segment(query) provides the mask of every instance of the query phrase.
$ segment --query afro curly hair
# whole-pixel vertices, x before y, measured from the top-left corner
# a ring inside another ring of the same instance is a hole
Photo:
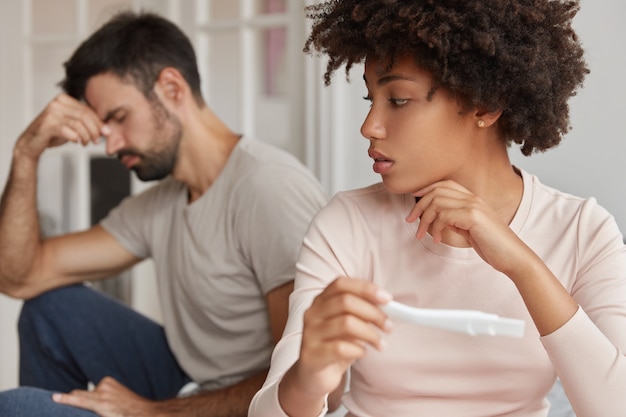
[[[484,107],[491,111],[502,110],[499,126],[506,141],[521,144],[521,151],[525,156],[555,147],[570,129],[568,101],[581,85],[588,71],[583,49],[570,23],[580,8],[579,1],[539,0],[333,0],[306,7],[306,15],[313,23],[311,33],[304,46],[304,52],[325,54],[329,58],[324,78],[326,86],[330,84],[333,72],[345,64],[346,76],[354,63],[362,63],[369,57],[386,60],[389,69],[399,56],[414,56],[417,65],[433,74],[434,88],[443,87],[459,99],[466,109]]]

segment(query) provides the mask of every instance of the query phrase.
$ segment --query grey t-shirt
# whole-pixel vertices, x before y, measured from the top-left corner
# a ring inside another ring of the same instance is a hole
[[[260,370],[268,368],[273,345],[265,295],[273,289],[293,279],[295,274],[295,266],[305,232],[311,219],[327,201],[325,192],[311,173],[292,155],[259,141],[242,137],[231,154],[222,172],[208,190],[197,200],[188,205],[186,185],[170,178],[138,195],[127,198],[102,221],[101,225],[138,258],[153,258],[156,268],[165,331],[171,348],[183,369],[205,389],[215,389],[231,385]]]

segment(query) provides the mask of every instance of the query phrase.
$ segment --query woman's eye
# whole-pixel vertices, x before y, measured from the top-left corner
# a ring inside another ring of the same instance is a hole
[[[397,107],[401,106],[405,104],[410,100],[406,99],[402,99],[390,98],[389,101],[392,105]]]

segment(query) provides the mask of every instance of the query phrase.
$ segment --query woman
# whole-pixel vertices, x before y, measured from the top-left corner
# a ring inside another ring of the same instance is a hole
[[[621,234],[612,216],[592,199],[581,199],[544,186],[537,178],[511,165],[507,150],[515,142],[525,155],[555,147],[569,128],[568,102],[588,72],[571,20],[578,10],[578,1],[522,0],[344,0],[327,2],[307,9],[315,24],[304,50],[317,50],[329,55],[326,83],[337,68],[365,62],[364,78],[371,107],[360,132],[370,141],[369,155],[383,184],[338,194],[316,217],[304,239],[286,332],[275,350],[270,375],[251,405],[250,416],[321,416],[343,391],[346,372],[350,370],[350,387],[343,401],[351,416],[503,416],[546,417],[550,405],[544,398],[558,375],[578,417],[623,416],[626,371],[626,254]],[[388,319],[383,307],[390,299],[421,308],[478,310],[526,321],[522,339],[504,336],[472,336]]]

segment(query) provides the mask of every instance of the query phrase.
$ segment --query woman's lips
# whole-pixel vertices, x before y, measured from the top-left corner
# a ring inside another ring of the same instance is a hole
[[[394,163],[394,162],[389,160],[385,160],[375,159],[374,161],[373,168],[374,172],[381,175],[387,173],[392,167]]]
[[[368,154],[374,161],[373,168],[374,172],[381,175],[389,172],[394,164],[394,161],[389,159],[383,154],[374,150],[368,150]]]

